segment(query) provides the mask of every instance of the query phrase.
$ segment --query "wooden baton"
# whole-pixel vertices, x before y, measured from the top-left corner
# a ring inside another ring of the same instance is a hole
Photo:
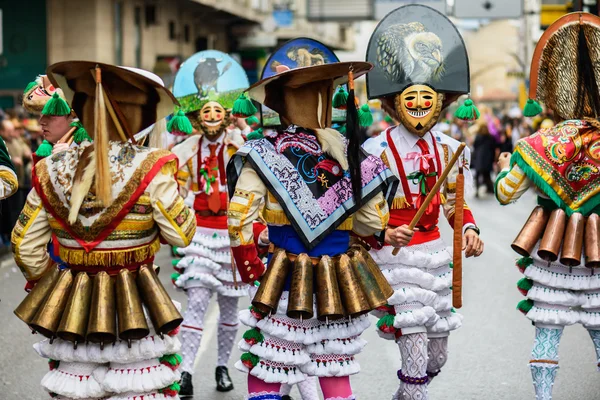
[[[462,308],[462,238],[462,234],[464,217],[463,213],[464,209],[464,180],[463,167],[460,165],[456,183],[456,189],[454,223],[453,246],[453,267],[452,290],[452,296],[453,306],[456,308]]]

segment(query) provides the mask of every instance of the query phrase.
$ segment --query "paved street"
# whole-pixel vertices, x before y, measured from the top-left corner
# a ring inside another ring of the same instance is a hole
[[[484,200],[470,202],[486,243],[486,250],[480,259],[466,261],[464,269],[464,326],[450,337],[450,358],[443,372],[434,381],[430,387],[431,398],[435,400],[509,400],[534,399],[529,370],[527,364],[534,333],[533,326],[514,308],[522,297],[515,287],[520,275],[513,262],[516,256],[510,249],[509,245],[532,209],[535,200],[531,195],[516,205],[502,208],[490,197]],[[38,383],[47,369],[46,362],[35,354],[31,346],[40,337],[29,334],[27,328],[11,313],[23,297],[23,278],[12,261],[6,260],[0,266],[0,400],[28,400],[48,398]],[[579,326],[566,329],[560,349],[560,369],[556,384],[554,400],[587,400],[600,399],[600,384],[593,347],[586,331]],[[364,336],[370,343],[359,357],[363,371],[352,379],[357,399],[374,400],[390,398],[397,385],[396,371],[399,367],[399,356],[395,344],[378,339],[374,325]],[[205,337],[197,362],[197,372],[194,376],[197,393],[196,399],[243,399],[245,392],[244,375],[230,368],[237,389],[227,394],[214,392],[214,368],[216,357],[216,307],[212,303],[205,325]],[[156,262],[163,266],[162,280],[166,282],[170,274],[170,258],[165,248]],[[173,297],[185,305],[185,296],[172,290]],[[445,224],[443,230],[449,240],[449,230]],[[239,351],[235,350],[232,359],[239,357]]]

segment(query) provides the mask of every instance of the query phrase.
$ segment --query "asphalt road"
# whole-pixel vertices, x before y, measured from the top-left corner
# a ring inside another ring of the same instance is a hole
[[[434,400],[508,400],[535,399],[528,364],[534,333],[533,326],[514,308],[522,297],[515,287],[520,274],[514,264],[516,257],[509,246],[534,205],[534,197],[528,196],[515,205],[501,207],[491,198],[470,202],[486,243],[485,253],[479,258],[466,260],[464,267],[464,326],[450,336],[450,358],[445,368],[430,386],[430,398]],[[0,263],[0,400],[28,400],[47,399],[48,395],[38,385],[47,368],[46,361],[38,357],[31,346],[39,337],[32,334],[11,312],[24,297],[22,276],[10,259]],[[554,391],[554,400],[589,400],[600,399],[600,381],[596,367],[596,359],[591,340],[583,328],[576,326],[566,329],[560,348],[560,368]],[[357,399],[374,400],[389,399],[397,386],[396,371],[400,365],[398,349],[394,343],[381,340],[376,335],[374,326],[363,335],[370,342],[359,357],[362,367],[361,373],[351,378]],[[209,400],[243,399],[245,395],[245,375],[234,370],[232,360],[230,371],[236,387],[234,391],[224,394],[214,391],[214,367],[216,360],[216,326],[217,308],[212,303],[205,324],[205,336],[196,362],[197,366],[194,382],[197,394],[196,399]],[[162,280],[168,282],[170,259],[167,249],[163,249],[157,263],[163,266]],[[171,284],[166,284],[173,297],[186,305],[185,294],[171,290]],[[444,235],[449,240],[450,230],[443,224]],[[236,348],[231,360],[239,358],[240,353]]]

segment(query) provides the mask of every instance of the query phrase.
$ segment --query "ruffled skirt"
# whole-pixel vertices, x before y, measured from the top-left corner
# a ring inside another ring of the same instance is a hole
[[[462,315],[456,312],[452,307],[452,256],[441,239],[437,239],[430,242],[401,248],[397,256],[392,255],[393,247],[386,246],[379,250],[371,250],[370,254],[381,269],[390,284],[394,290],[394,294],[388,299],[388,305],[375,311],[374,314],[380,318],[377,324],[379,336],[392,340],[403,333],[418,332],[427,332],[431,336],[447,336],[450,331],[457,329],[462,325]]]

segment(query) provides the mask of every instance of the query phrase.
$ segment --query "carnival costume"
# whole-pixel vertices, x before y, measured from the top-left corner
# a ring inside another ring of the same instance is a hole
[[[231,113],[234,101],[250,84],[242,67],[227,54],[211,50],[197,53],[183,63],[174,81],[174,94],[180,102],[181,108],[169,123],[171,133],[178,135],[190,134],[188,118],[198,134],[190,136],[172,149],[179,159],[179,169],[177,176],[182,194],[196,215],[196,232],[190,247],[174,249],[174,254],[184,257],[173,262],[176,270],[172,277],[175,285],[187,292],[188,304],[181,330],[183,362],[182,396],[194,394],[191,376],[194,372],[194,362],[201,343],[205,314],[212,295],[216,294],[220,312],[218,323],[218,355],[216,372],[217,390],[225,392],[234,389],[227,368],[238,329],[238,299],[248,293],[246,286],[235,283],[241,279],[233,276],[232,259],[228,234],[226,213],[228,201],[226,173],[225,168],[231,157],[245,143],[240,129],[229,129]]]
[[[367,75],[368,97],[382,99],[388,110],[401,124],[389,127],[377,137],[368,140],[363,146],[366,151],[381,158],[400,180],[391,208],[389,226],[393,228],[410,224],[425,199],[449,164],[460,143],[441,132],[430,130],[436,124],[441,111],[461,94],[469,92],[468,59],[463,41],[455,26],[443,15],[426,6],[408,5],[391,12],[379,24],[371,38],[366,60],[374,64],[374,70]],[[427,399],[427,385],[446,363],[449,333],[462,325],[462,316],[453,309],[452,294],[452,250],[447,250],[438,228],[440,209],[453,227],[456,204],[456,183],[459,170],[457,165],[450,172],[439,193],[435,196],[416,226],[418,228],[408,245],[395,254],[392,246],[387,243],[381,248],[374,247],[370,253],[395,291],[386,305],[374,313],[381,318],[377,324],[379,336],[398,342],[403,368],[397,372],[401,383],[394,399]],[[462,226],[458,227],[459,235],[466,229],[477,229],[472,214],[465,204]],[[468,171],[470,156],[467,148],[457,161],[461,168]]]
[[[561,18],[549,27],[542,36],[534,52],[530,75],[530,97],[524,111],[524,116],[534,116],[542,111],[538,99],[564,121],[550,128],[542,129],[533,135],[518,141],[510,161],[510,168],[503,169],[496,181],[496,197],[501,204],[508,204],[517,200],[530,188],[534,188],[538,196],[538,204],[511,247],[523,257],[516,262],[524,277],[516,286],[526,298],[517,307],[535,324],[535,338],[530,365],[537,400],[550,400],[558,367],[558,347],[565,326],[581,323],[589,332],[600,364],[600,272],[596,268],[600,266],[599,227],[598,206],[600,202],[600,124],[596,118],[600,113],[600,93],[597,80],[600,56],[596,39],[600,31],[600,17],[586,13],[572,13]]]
[[[366,344],[359,336],[369,325],[367,312],[384,302],[391,289],[364,249],[360,247],[349,248],[351,230],[360,236],[369,236],[383,228],[388,220],[388,205],[383,195],[395,178],[379,159],[362,153],[358,141],[357,111],[352,89],[348,98],[348,145],[339,132],[331,129],[332,99],[337,86],[368,71],[372,66],[364,61],[293,68],[278,66],[277,74],[260,81],[249,89],[250,97],[276,112],[286,128],[270,132],[266,137],[248,141],[228,164],[228,184],[231,198],[228,211],[229,232],[235,261],[244,283],[261,282],[250,309],[240,312],[241,321],[251,328],[240,343],[240,348],[245,352],[235,366],[248,374],[249,399],[280,399],[280,383],[294,384],[305,379],[305,375],[319,377],[324,399],[354,399],[348,376],[360,372],[355,356]],[[268,228],[270,251],[268,269],[259,258],[251,225],[258,217],[260,207]],[[244,95],[235,108],[252,113],[254,108]]]
[[[0,137],[0,199],[4,199],[9,197],[17,191],[18,187],[18,182],[14,167],[7,149],[3,139]]]
[[[171,112],[176,101],[157,76],[146,71],[118,67],[92,62],[71,61],[54,64],[48,68],[49,79],[55,86],[60,87],[94,140],[55,154],[40,161],[35,169],[34,186],[12,235],[12,243],[15,260],[27,280],[36,285],[14,313],[32,329],[48,338],[34,346],[39,355],[50,359],[50,370],[42,380],[42,386],[57,399],[95,399],[130,400],[142,398],[177,399],[180,357],[176,330],[183,319],[158,279],[153,266],[154,255],[160,248],[161,241],[180,246],[189,245],[194,233],[194,217],[178,193],[178,185],[174,177],[177,167],[177,157],[165,150],[137,146],[133,132],[146,130]],[[61,258],[68,267],[59,271],[49,257],[45,246],[53,234],[58,238]]]

